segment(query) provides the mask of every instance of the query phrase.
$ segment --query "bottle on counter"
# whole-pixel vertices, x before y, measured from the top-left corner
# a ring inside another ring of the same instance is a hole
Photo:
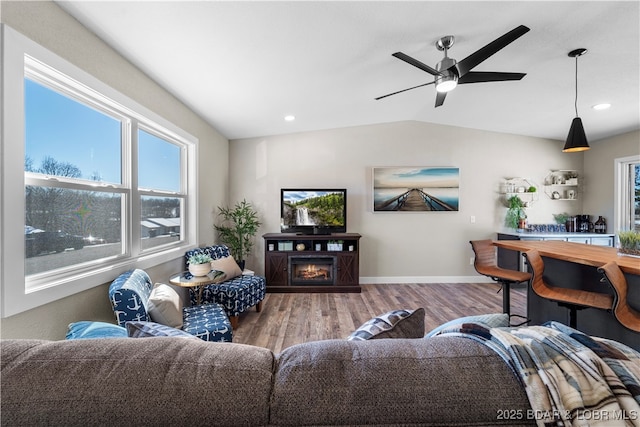
[[[597,221],[595,222],[594,227],[594,232],[600,234],[605,234],[607,229],[606,222],[605,218],[603,216],[599,216]]]

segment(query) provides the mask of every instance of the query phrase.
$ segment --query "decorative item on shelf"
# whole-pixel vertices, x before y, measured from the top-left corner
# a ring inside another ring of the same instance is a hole
[[[341,240],[337,240],[339,241],[329,241],[327,244],[327,250],[330,251],[342,251],[343,245],[343,241]]]
[[[291,241],[279,241],[278,244],[278,251],[292,251],[293,249],[293,242]]]
[[[520,220],[525,220],[527,217],[525,209],[524,203],[519,196],[516,195],[509,197],[508,202],[509,206],[506,214],[505,221],[505,226],[515,229],[520,229],[520,226],[523,225]],[[526,225],[526,221],[524,224]]]
[[[619,231],[618,236],[619,243],[618,252],[621,254],[631,256],[640,257],[640,232],[632,230],[626,231]]]
[[[595,222],[594,227],[594,232],[600,234],[605,234],[606,232],[607,227],[606,220],[603,216],[599,216],[597,221]]]
[[[188,262],[189,264],[188,269],[190,273],[194,276],[204,276],[208,274],[211,270],[211,265],[212,259],[209,255],[200,253],[201,254],[195,254],[189,257]]]
[[[296,246],[296,250],[299,251],[304,251],[306,247],[304,243],[298,243]]]
[[[218,207],[219,212],[218,216],[222,218],[222,223],[214,225],[215,230],[219,232],[220,241],[224,244],[228,246],[232,255],[237,262],[241,269],[244,269],[245,260],[245,256],[249,255],[253,246],[253,238],[257,232],[261,223],[258,219],[257,213],[249,202],[244,200],[235,204],[234,208],[222,207]]]

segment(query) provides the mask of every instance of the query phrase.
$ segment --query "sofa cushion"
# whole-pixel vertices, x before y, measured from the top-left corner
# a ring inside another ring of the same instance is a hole
[[[494,314],[490,314],[469,316],[458,318],[443,324],[435,328],[425,335],[425,337],[431,337],[450,330],[457,330],[462,324],[469,323],[476,323],[485,326],[489,329],[496,327],[509,327],[509,315],[505,313],[496,313]]]
[[[135,339],[122,339],[55,341],[22,340],[2,341],[0,358],[2,386],[2,425],[13,426],[99,426],[269,426],[269,400],[272,384],[273,353],[265,348],[173,338]]]
[[[123,338],[128,336],[126,328],[111,323],[94,321],[80,321],[69,324],[66,336],[66,340],[82,339],[105,338]]]
[[[484,426],[535,424],[535,420],[519,419],[499,420],[501,414],[508,410],[525,415],[531,407],[525,392],[515,374],[499,355],[481,343],[463,337],[437,337],[428,339],[403,339],[356,341],[334,340],[306,343],[289,347],[277,356],[271,408],[271,425],[413,425]]]
[[[423,307],[415,310],[394,310],[373,318],[367,321],[349,336],[346,340],[364,340],[390,338],[423,338],[425,330],[425,311]]]
[[[191,338],[198,339],[197,337],[179,329],[153,322],[145,322],[129,321],[125,323],[128,334],[128,336],[132,338],[159,337],[172,337]]]
[[[182,315],[183,304],[181,299],[177,292],[169,285],[157,283],[150,294],[148,302],[148,310],[151,318],[154,322],[169,326],[176,328],[182,328],[183,324],[183,313]]]
[[[241,275],[242,271],[233,257],[234,256],[230,256],[218,259],[213,260],[211,263],[211,269],[218,270],[224,272],[226,275],[225,281],[231,279]]]

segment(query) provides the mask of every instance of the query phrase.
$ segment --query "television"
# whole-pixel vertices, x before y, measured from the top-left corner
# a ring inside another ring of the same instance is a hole
[[[320,234],[342,233],[346,232],[346,205],[347,193],[346,189],[319,189],[290,188],[281,190],[281,233]]]

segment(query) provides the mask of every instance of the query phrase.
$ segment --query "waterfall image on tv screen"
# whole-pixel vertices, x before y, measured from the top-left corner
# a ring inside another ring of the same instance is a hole
[[[340,228],[345,226],[346,213],[345,210],[345,190],[282,190],[282,225],[283,231],[289,229],[294,230],[307,227],[336,227]]]

